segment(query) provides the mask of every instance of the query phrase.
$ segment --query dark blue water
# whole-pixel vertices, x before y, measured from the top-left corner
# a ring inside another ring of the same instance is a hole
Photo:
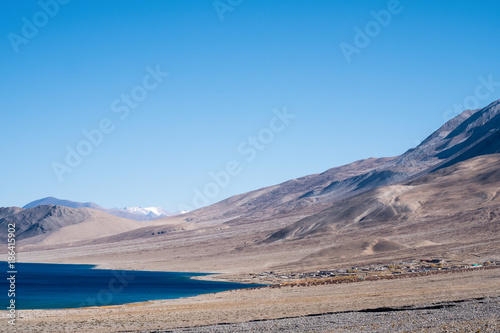
[[[209,275],[201,273],[153,272],[147,271],[120,271],[93,269],[92,265],[35,264],[29,263],[16,263],[15,297],[8,297],[10,287],[7,263],[1,261],[0,265],[3,269],[5,278],[0,280],[0,308],[5,309],[9,304],[11,298],[15,300],[16,309],[54,309],[96,306],[117,305],[151,300],[179,298],[242,288],[255,287],[256,285],[190,279],[191,277]]]

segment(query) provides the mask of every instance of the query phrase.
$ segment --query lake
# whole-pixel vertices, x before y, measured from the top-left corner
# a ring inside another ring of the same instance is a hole
[[[254,287],[259,285],[212,281],[197,280],[190,277],[209,275],[202,273],[189,273],[167,272],[107,270],[95,269],[93,265],[39,264],[29,263],[17,263],[15,269],[15,297],[7,297],[10,287],[7,262],[3,262],[5,278],[0,280],[0,299],[4,305],[0,308],[5,310],[9,303],[11,298],[15,299],[16,309],[50,309],[73,308],[96,306],[116,305],[153,300],[187,297],[236,289]]]

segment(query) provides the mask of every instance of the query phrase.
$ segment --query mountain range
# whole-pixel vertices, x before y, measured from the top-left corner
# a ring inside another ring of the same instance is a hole
[[[25,244],[49,244],[51,239],[64,242],[68,241],[72,242],[80,240],[92,239],[133,230],[143,226],[143,222],[113,216],[99,210],[86,207],[70,208],[70,207],[51,205],[38,205],[31,208],[0,208],[0,225],[15,224],[16,228],[16,241],[20,241]],[[7,232],[7,228],[3,228],[0,235],[5,236]]]
[[[175,215],[175,213],[171,213],[160,207],[150,207],[146,208],[136,207],[126,207],[122,209],[118,208],[108,209],[91,202],[86,202],[84,203],[60,199],[53,197],[48,197],[33,201],[22,207],[26,209],[32,208],[43,205],[55,205],[73,208],[89,208],[102,211],[114,216],[141,221],[147,221],[164,217]]]
[[[23,207],[0,208],[0,226],[15,222],[18,236],[32,260],[52,260],[59,256],[50,250],[54,248],[66,248],[64,258],[72,262],[86,262],[101,261],[119,266],[126,261],[149,268],[147,261],[154,262],[157,269],[196,271],[242,271],[281,268],[318,268],[343,263],[383,261],[406,257],[437,255],[465,258],[469,256],[485,257],[497,254],[500,249],[500,99],[481,109],[465,111],[442,126],[416,147],[396,157],[370,158],[236,196],[182,215],[163,217],[150,221],[132,221],[94,204],[59,201],[50,197]],[[155,210],[131,208],[124,212],[128,214],[149,214]],[[148,260],[143,262],[143,253],[148,253]],[[91,230],[103,228],[102,234]],[[97,253],[93,250],[97,247],[102,249]]]

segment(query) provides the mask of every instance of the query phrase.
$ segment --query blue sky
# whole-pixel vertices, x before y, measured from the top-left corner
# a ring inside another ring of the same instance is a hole
[[[105,207],[142,206],[162,206],[173,211],[185,206],[195,208],[196,193],[202,193],[210,204],[234,195],[365,158],[398,155],[417,144],[465,105],[483,106],[500,97],[499,45],[497,41],[499,1],[429,1],[421,0],[381,1],[207,0],[135,1],[59,0],[26,1],[2,0],[0,15],[1,112],[0,143],[3,159],[0,168],[0,206],[19,206],[48,195],[76,201],[93,201]],[[86,153],[67,165],[68,149]],[[103,120],[107,133],[95,134]],[[285,111],[291,116],[283,122],[277,116]],[[95,133],[93,144],[82,132]],[[217,184],[209,174],[221,176]],[[352,52],[345,56],[346,44]],[[249,137],[257,138],[254,147]]]

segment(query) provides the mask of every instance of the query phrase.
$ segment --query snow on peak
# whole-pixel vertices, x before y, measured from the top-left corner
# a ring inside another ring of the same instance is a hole
[[[138,215],[142,215],[152,217],[157,217],[170,216],[173,215],[169,212],[160,207],[148,207],[144,208],[140,207],[126,207],[122,209],[124,210]]]

